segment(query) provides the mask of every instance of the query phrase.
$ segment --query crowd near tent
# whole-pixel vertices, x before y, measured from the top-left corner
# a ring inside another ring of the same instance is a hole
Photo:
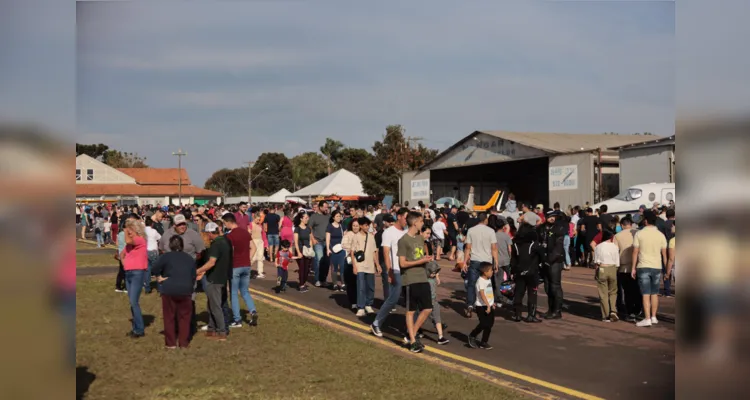
[[[296,197],[304,199],[306,198],[310,199],[320,197],[336,196],[342,200],[358,200],[367,196],[363,189],[360,178],[356,175],[344,169],[341,169],[316,182],[293,193],[286,198]]]

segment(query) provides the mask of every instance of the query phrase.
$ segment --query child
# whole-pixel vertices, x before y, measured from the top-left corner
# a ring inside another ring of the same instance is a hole
[[[475,308],[479,321],[477,327],[469,334],[468,343],[471,348],[480,348],[489,350],[493,347],[487,343],[494,323],[494,311],[495,307],[494,300],[494,292],[491,283],[491,278],[493,274],[493,269],[492,264],[484,262],[480,266],[481,275],[476,284],[476,291],[478,295],[475,304]],[[482,333],[481,342],[477,342],[477,334]]]
[[[277,253],[275,259],[277,270],[277,292],[285,292],[287,283],[288,273],[288,265],[292,258],[292,254],[290,250],[290,243],[287,239],[280,242],[280,249]]]
[[[108,220],[106,218],[103,224],[104,231],[104,235],[103,240],[105,245],[108,244],[113,243],[113,241],[111,235],[111,229],[112,223]]]

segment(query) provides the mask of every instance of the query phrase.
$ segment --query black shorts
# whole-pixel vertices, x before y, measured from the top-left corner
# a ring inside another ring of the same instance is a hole
[[[457,233],[449,233],[449,234],[446,238],[448,242],[448,246],[451,247],[456,247],[457,245]]]
[[[405,286],[404,289],[405,293],[404,296],[406,300],[406,307],[407,311],[427,310],[432,308],[431,288],[429,283],[424,282],[422,283],[417,283]]]

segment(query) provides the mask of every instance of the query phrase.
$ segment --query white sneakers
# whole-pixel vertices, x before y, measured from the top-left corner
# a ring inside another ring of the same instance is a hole
[[[651,319],[644,319],[636,323],[636,326],[639,327],[650,327],[652,326],[652,322]]]
[[[659,321],[658,320],[656,316],[652,316],[654,317],[651,317],[651,324],[653,325],[658,324]]]
[[[366,314],[365,310],[363,309],[359,309],[356,314],[357,317],[364,317]]]
[[[370,306],[366,306],[365,309],[366,313],[369,314],[374,314],[375,312],[375,310]]]

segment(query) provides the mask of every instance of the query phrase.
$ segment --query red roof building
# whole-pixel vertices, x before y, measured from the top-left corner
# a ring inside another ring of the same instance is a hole
[[[217,192],[197,187],[192,184],[186,171],[175,168],[123,168],[115,169],[87,155],[78,155],[76,159],[76,202],[121,202],[156,205],[179,204],[180,193],[184,204],[204,204],[210,202],[221,202],[222,194]]]

